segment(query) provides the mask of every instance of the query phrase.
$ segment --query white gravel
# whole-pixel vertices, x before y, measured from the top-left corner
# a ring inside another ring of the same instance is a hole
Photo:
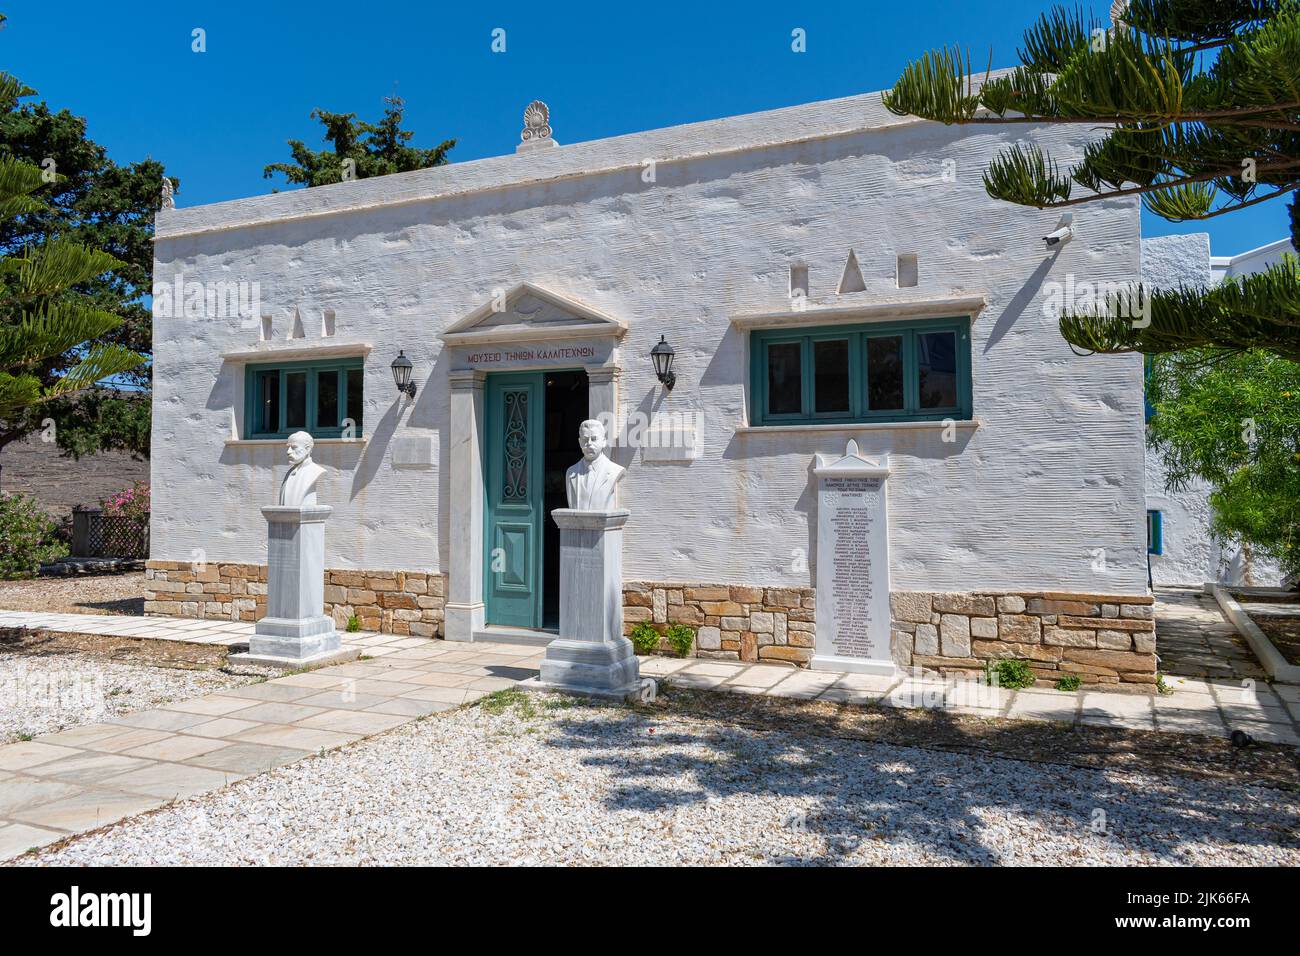
[[[0,653],[0,744],[91,723],[173,701],[189,699],[259,679],[260,673],[252,668],[241,677],[216,670],[195,670],[110,661],[74,652],[46,656]]]
[[[256,777],[23,860],[45,865],[260,864],[784,864],[797,863],[908,864],[1177,864],[1300,865],[1296,796],[1262,787],[1092,770],[800,735],[790,729],[764,733],[719,722],[673,717],[657,721],[616,708],[564,707],[555,698],[542,698],[534,717],[513,709],[494,714],[478,707],[442,714],[346,748]]]

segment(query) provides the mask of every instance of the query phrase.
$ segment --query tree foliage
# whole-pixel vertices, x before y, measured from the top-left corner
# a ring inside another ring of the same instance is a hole
[[[1161,453],[1170,488],[1183,488],[1198,479],[1212,483],[1213,531],[1222,538],[1248,542],[1260,553],[1277,559],[1287,573],[1300,575],[1300,365],[1262,350],[1228,353],[1216,350],[1192,350],[1154,358],[1148,381],[1148,398],[1155,409],[1148,430],[1151,445]]]
[[[0,302],[0,420],[11,420],[36,404],[87,390],[103,379],[128,371],[143,362],[143,357],[123,345],[102,340],[123,323],[120,317],[102,308],[78,287],[115,268],[120,262],[107,253],[59,238],[24,247],[20,254],[0,257],[0,274],[5,290]],[[33,195],[41,184],[41,170],[8,157],[0,157],[0,220],[32,211],[40,205]],[[62,373],[49,382],[44,372],[55,361],[62,366]],[[16,89],[14,78],[0,75],[0,88]]]
[[[103,146],[88,138],[85,120],[65,110],[55,111],[17,82],[0,99],[0,155],[39,168],[39,185],[26,197],[35,201],[0,214],[0,255],[16,257],[53,236],[64,242],[109,254],[116,262],[112,269],[88,277],[74,286],[83,303],[121,318],[98,340],[146,356],[152,349],[152,320],[143,298],[151,291],[153,260],[153,217],[159,206],[164,165],[151,159],[125,165],[114,163]],[[149,451],[149,423],[141,430],[138,407],[148,401],[131,405],[104,402],[103,396],[86,390],[0,417],[0,449],[42,427],[43,419],[54,418],[58,445],[67,453],[86,454],[98,450],[89,440],[88,426],[94,419],[96,433],[131,438],[130,444],[106,444],[145,457]],[[76,349],[30,364],[26,370],[37,379],[42,390],[50,389],[81,357]],[[145,361],[122,373],[115,379],[127,389],[148,390],[151,366]],[[11,273],[0,278],[7,288],[14,278]],[[128,422],[112,420],[120,412],[128,415]]]
[[[313,110],[310,117],[320,121],[325,128],[323,138],[332,145],[332,149],[312,150],[299,140],[288,140],[292,162],[270,164],[263,168],[265,179],[281,172],[291,184],[310,187],[337,183],[349,178],[360,179],[444,165],[448,162],[446,155],[457,143],[454,139],[447,140],[428,150],[408,145],[415,133],[402,129],[404,102],[399,96],[385,97],[384,117],[377,123],[358,121],[356,113],[333,113],[320,109]]]
[[[907,67],[884,101],[889,110],[951,124],[1079,124],[1102,132],[1066,166],[1030,141],[1014,145],[997,154],[984,173],[985,189],[994,197],[1035,208],[1059,208],[1120,196],[1138,196],[1152,213],[1173,221],[1208,219],[1292,194],[1300,185],[1300,2],[1296,0],[1131,0],[1117,5],[1116,22],[1108,25],[1079,9],[1054,7],[1026,30],[1015,69],[978,78],[969,54],[955,48],[930,52]],[[1064,315],[1061,333],[1075,346],[1101,352],[1167,352],[1185,348],[1270,349],[1291,357],[1300,357],[1300,283],[1293,265],[1280,265],[1246,289],[1153,293],[1152,323],[1145,327],[1124,317]],[[1293,239],[1298,236],[1292,195]]]

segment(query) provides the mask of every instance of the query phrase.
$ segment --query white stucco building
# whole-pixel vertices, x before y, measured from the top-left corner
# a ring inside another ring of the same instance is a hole
[[[814,455],[842,455],[850,437],[868,458],[889,461],[888,575],[895,660],[943,669],[974,669],[990,656],[1025,656],[1044,670],[1106,681],[1154,679],[1145,533],[1142,358],[1076,356],[1043,306],[1051,283],[1131,281],[1140,270],[1139,206],[1127,198],[1080,207],[1070,243],[1044,246],[1059,218],[988,197],[980,173],[999,149],[1020,138],[1038,141],[1064,162],[1086,145],[1087,129],[957,129],[891,115],[872,94],[560,147],[546,141],[501,157],[159,214],[154,281],[200,290],[191,314],[156,319],[151,604],[153,613],[253,618],[265,588],[266,528],[257,506],[274,501],[287,432],[305,427],[316,435],[321,499],[336,509],[327,531],[327,604],[339,622],[453,640],[547,640],[554,621],[554,528],[546,517],[577,454],[577,422],[599,416],[618,433],[611,457],[625,468],[625,622],[696,627],[698,654],[806,663],[816,614]],[[216,283],[258,282],[258,316],[225,318],[200,305]],[[673,389],[658,382],[649,352],[662,339],[675,350]],[[400,351],[414,363],[415,399],[398,394],[389,368]]]
[[[1241,548],[1220,543],[1211,534],[1210,486],[1201,481],[1175,491],[1166,487],[1166,471],[1158,453],[1148,449],[1146,465],[1147,499],[1151,577],[1155,585],[1202,585],[1206,583],[1242,584],[1274,587],[1282,583],[1281,571],[1276,562],[1250,555]],[[1156,288],[1174,288],[1181,285],[1207,287],[1229,278],[1260,272],[1293,251],[1290,240],[1282,239],[1234,256],[1211,256],[1209,235],[1205,233],[1148,238],[1142,241],[1142,281]]]

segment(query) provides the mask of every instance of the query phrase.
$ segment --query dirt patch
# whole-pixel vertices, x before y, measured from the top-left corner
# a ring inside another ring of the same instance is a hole
[[[1300,666],[1300,616],[1272,616],[1259,615],[1251,617],[1257,626],[1262,630],[1276,649],[1281,653],[1288,663],[1294,666]]]
[[[42,578],[20,581],[0,581],[0,610],[126,615],[143,615],[145,580],[143,571],[122,574],[92,575],[69,578]]]
[[[767,730],[792,730],[812,735],[872,741],[956,753],[979,753],[1034,762],[1095,769],[1153,772],[1259,785],[1294,791],[1300,790],[1300,748],[1263,743],[1240,750],[1227,739],[1205,736],[961,715],[942,710],[917,710],[710,692],[672,687],[671,676],[648,710],[725,721]]]
[[[20,655],[28,657],[51,657],[61,655],[82,655],[98,660],[186,670],[209,670],[227,667],[228,652],[226,646],[193,644],[171,641],[159,641],[107,635],[70,634],[49,631],[12,628],[0,630],[0,655]]]

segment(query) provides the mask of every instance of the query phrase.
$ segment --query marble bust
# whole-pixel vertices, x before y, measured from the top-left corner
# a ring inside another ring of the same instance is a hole
[[[287,453],[291,465],[281,484],[279,499],[279,505],[294,507],[315,506],[317,502],[316,497],[316,483],[324,472],[324,468],[313,461],[311,455],[314,445],[313,437],[308,432],[300,431],[288,436]]]
[[[586,511],[611,511],[617,509],[618,485],[627,473],[624,468],[612,462],[605,454],[607,443],[604,425],[599,420],[586,420],[581,423],[579,430],[579,442],[584,458],[566,471],[567,504],[570,509]]]

